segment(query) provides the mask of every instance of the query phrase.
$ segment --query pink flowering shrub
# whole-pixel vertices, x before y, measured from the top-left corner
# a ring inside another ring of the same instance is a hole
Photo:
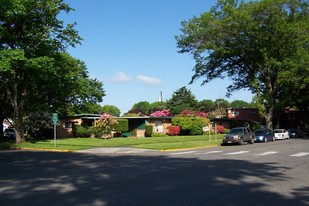
[[[182,111],[179,116],[188,116],[201,117],[208,118],[208,114],[200,111],[193,111],[186,109]]]
[[[194,116],[194,112],[190,110],[186,109],[182,111],[179,116]]]
[[[208,118],[208,113],[205,113],[200,111],[196,111],[195,114],[195,116],[200,117]]]
[[[151,117],[160,117],[171,116],[171,114],[169,110],[163,110],[159,111],[156,111],[150,114]]]
[[[111,137],[111,132],[113,129],[114,125],[118,124],[117,120],[111,115],[106,113],[105,113],[101,115],[99,120],[96,122],[95,127],[99,128],[100,129],[102,133],[102,137],[106,138]]]

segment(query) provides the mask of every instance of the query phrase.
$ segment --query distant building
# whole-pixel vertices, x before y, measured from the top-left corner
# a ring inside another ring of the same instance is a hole
[[[257,108],[228,108],[227,111],[227,118],[215,118],[211,119],[211,123],[212,121],[214,125],[215,124],[220,125],[226,127],[224,128],[229,128],[241,126],[249,126],[253,124],[260,123],[261,119]]]
[[[260,122],[260,116],[257,108],[229,108],[227,109],[228,119],[232,119],[245,121],[249,121]]]

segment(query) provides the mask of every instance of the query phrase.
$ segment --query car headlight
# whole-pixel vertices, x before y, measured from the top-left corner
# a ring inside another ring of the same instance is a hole
[[[239,136],[233,136],[234,141],[235,140],[238,140],[239,138]]]

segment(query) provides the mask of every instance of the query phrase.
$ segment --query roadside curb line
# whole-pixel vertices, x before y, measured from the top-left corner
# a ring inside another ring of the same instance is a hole
[[[211,146],[207,146],[195,147],[189,148],[175,149],[169,149],[163,150],[165,149],[162,150],[158,150],[161,152],[169,152],[178,151],[182,151],[196,149],[208,148],[217,147],[221,145],[213,145]]]
[[[53,149],[45,149],[31,148],[16,148],[16,150],[27,150],[38,151],[42,151],[57,152],[66,152],[70,153],[68,152],[72,153],[75,151],[73,150],[67,150]]]

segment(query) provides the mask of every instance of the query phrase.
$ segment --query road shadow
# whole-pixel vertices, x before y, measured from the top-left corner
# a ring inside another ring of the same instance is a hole
[[[308,186],[301,186],[288,195],[282,194],[270,187],[273,183],[286,181],[288,177],[282,171],[289,169],[273,163],[254,163],[243,160],[230,160],[225,159],[215,160],[201,160],[193,158],[174,158],[162,155],[157,156],[139,155],[95,155],[75,153],[40,152],[22,151],[0,152],[1,169],[0,174],[0,193],[1,205],[110,205],[114,206],[123,205],[148,205],[164,205],[168,206],[175,205],[223,205],[227,206],[240,205],[290,205],[297,206],[308,205]]]

